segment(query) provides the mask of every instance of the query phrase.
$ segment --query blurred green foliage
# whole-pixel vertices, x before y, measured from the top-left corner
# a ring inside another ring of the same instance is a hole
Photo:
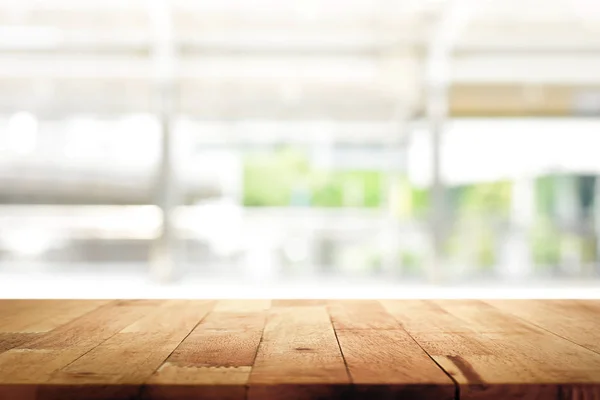
[[[244,161],[244,206],[287,206],[293,203],[294,195],[304,191],[309,200],[310,206],[319,207],[344,207],[345,190],[349,187],[359,188],[362,195],[359,204],[352,205],[371,208],[378,207],[382,201],[382,173],[377,171],[322,170],[311,168],[308,156],[301,151],[291,148],[283,148],[273,152],[249,154]]]
[[[408,249],[405,249],[400,252],[400,262],[403,273],[409,275],[415,275],[421,272],[425,264],[424,255],[415,251],[412,251]]]
[[[412,207],[411,211],[414,216],[419,217],[423,217],[427,215],[429,210],[430,204],[430,190],[427,188],[412,188]]]
[[[556,177],[552,176],[545,176],[537,179],[535,184],[536,186],[536,207],[538,215],[543,216],[549,216],[553,214],[556,207],[556,203],[555,196],[557,181]]]
[[[384,189],[387,189],[387,179],[398,179],[398,204],[391,204],[395,214],[400,218],[427,219],[430,207],[430,192],[428,188],[419,188],[412,185],[406,176],[391,177],[380,171],[323,169],[312,166],[307,152],[297,148],[283,147],[273,151],[247,154],[244,161],[244,206],[281,207],[298,204],[321,208],[346,206],[375,208],[383,205]],[[474,262],[480,268],[490,268],[498,262],[497,246],[503,239],[496,227],[510,223],[512,181],[500,181],[452,187],[448,189],[448,203],[453,225],[445,247],[446,255],[458,261]],[[561,176],[549,175],[535,179],[536,216],[533,225],[529,227],[529,240],[533,261],[538,267],[555,266],[560,263],[561,243],[565,238],[556,225],[557,192],[559,188]],[[582,211],[590,211],[593,206],[593,192],[596,178],[579,177],[577,188]],[[400,255],[400,262],[406,271],[422,268],[424,254],[406,249]],[[582,258],[584,262],[593,262],[596,256],[596,238],[581,238]],[[369,263],[371,269],[378,270],[381,261],[375,256]]]
[[[266,153],[252,153],[247,155],[244,160],[244,206],[287,206],[291,203],[293,185],[297,182],[301,181],[308,175],[309,169],[308,159],[299,151],[289,148],[285,148],[272,152]]]
[[[507,217],[510,210],[512,185],[510,181],[499,181],[501,182],[482,183],[471,185],[460,186],[450,189],[450,196],[455,206],[455,211],[458,217],[465,217],[479,215],[498,217]]]
[[[534,264],[540,266],[554,266],[559,264],[560,260],[561,234],[553,223],[548,215],[539,215],[534,225],[530,237],[530,244],[532,252],[532,256]]]
[[[481,269],[488,269],[497,263],[496,244],[499,239],[493,225],[494,221],[501,221],[507,219],[510,211],[512,186],[511,182],[505,181],[498,182],[483,183],[453,187],[448,190],[450,208],[453,212],[454,223],[452,231],[445,245],[445,251],[448,257],[460,263],[472,264]]]

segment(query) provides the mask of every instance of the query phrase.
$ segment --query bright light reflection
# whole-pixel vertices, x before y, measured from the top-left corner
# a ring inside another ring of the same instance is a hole
[[[13,115],[8,121],[7,140],[7,146],[10,151],[20,155],[26,155],[35,151],[38,133],[38,122],[36,118],[33,114],[26,112],[20,112]]]

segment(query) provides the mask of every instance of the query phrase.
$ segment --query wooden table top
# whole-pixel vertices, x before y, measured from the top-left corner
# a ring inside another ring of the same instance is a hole
[[[558,300],[481,301],[471,300],[347,300],[88,300],[0,300],[0,400],[141,399],[179,400],[184,399],[437,399],[600,399],[600,301]]]

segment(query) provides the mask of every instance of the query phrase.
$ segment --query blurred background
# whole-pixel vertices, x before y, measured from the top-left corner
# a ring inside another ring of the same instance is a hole
[[[30,282],[62,282],[64,287],[121,282],[189,286],[212,282],[304,282],[308,285],[345,282],[414,285],[564,285],[583,287],[600,282],[600,4],[595,0],[201,0],[0,0],[0,284],[5,290],[30,287]]]

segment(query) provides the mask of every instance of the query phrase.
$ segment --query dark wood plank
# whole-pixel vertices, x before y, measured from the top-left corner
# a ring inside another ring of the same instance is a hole
[[[270,313],[256,359],[250,375],[248,396],[249,400],[278,399],[297,399],[342,398],[346,395],[350,381],[329,316],[323,306],[304,307],[274,308]]]

